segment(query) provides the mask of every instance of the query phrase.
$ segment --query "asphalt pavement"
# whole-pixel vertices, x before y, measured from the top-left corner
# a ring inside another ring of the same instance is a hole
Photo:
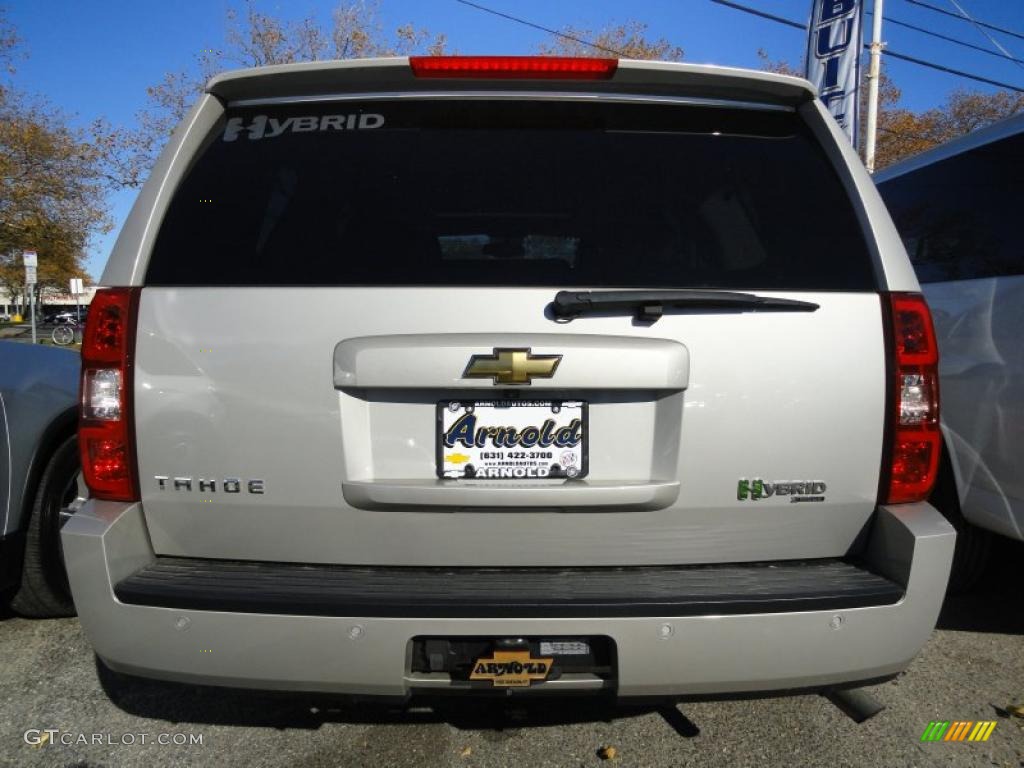
[[[114,675],[97,662],[76,619],[31,621],[0,614],[0,766],[113,766],[452,766],[838,766],[1024,766],[1024,720],[1013,717],[1006,707],[1024,703],[1024,592],[1019,588],[1024,545],[1003,542],[982,586],[975,595],[948,599],[934,636],[903,676],[868,689],[887,709],[858,726],[822,696],[807,695],[739,701],[682,702],[674,705],[616,706],[589,699],[515,702],[458,699],[418,702],[406,709],[299,694],[268,694],[162,683]],[[987,742],[921,742],[922,733],[932,720],[995,721],[996,726]]]

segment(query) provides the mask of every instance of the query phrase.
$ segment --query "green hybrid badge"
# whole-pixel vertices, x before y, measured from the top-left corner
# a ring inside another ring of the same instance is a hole
[[[742,501],[756,501],[773,497],[789,497],[790,502],[820,502],[825,500],[826,483],[822,481],[786,481],[766,482],[759,478],[750,479],[742,478],[738,480],[737,491],[737,500]]]

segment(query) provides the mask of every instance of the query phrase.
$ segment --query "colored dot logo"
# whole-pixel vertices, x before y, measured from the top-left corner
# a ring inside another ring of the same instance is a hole
[[[996,725],[996,721],[931,721],[919,740],[925,742],[950,741],[960,742],[967,741],[988,741]]]

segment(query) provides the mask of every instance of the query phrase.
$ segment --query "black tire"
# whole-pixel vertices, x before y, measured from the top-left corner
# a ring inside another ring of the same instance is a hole
[[[21,616],[35,618],[67,617],[75,615],[75,609],[70,593],[60,540],[61,509],[69,504],[77,494],[80,461],[76,436],[63,440],[47,461],[35,493],[26,533],[23,571],[20,585],[9,606]]]
[[[956,595],[969,593],[978,583],[985,572],[993,542],[993,534],[968,522],[962,512],[950,460],[944,446],[937,481],[929,500],[955,528],[957,537],[947,593]]]

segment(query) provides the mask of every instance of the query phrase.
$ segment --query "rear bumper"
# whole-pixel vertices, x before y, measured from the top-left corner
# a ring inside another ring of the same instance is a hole
[[[592,618],[760,614],[816,610],[834,610],[896,604],[904,595],[902,585],[853,563],[837,559],[728,565],[562,568],[392,567],[376,568],[159,557],[151,564],[114,585],[115,598],[126,604],[223,612],[342,617],[370,615],[380,618]]]
[[[903,670],[928,638],[938,616],[950,568],[955,534],[940,514],[926,503],[879,509],[864,557],[871,570],[904,587],[903,596],[890,604],[852,607],[841,601],[826,608],[726,614],[706,607],[706,614],[664,606],[660,615],[552,615],[476,617],[451,611],[442,615],[373,617],[368,610],[348,616],[255,612],[130,604],[115,596],[115,587],[158,561],[151,548],[140,506],[91,501],[62,530],[66,562],[76,606],[84,628],[98,655],[114,670],[151,677],[217,685],[402,697],[417,690],[451,688],[445,675],[411,672],[410,659],[413,637],[598,636],[612,638],[616,652],[616,672],[611,682],[571,674],[540,687],[547,690],[593,689],[611,686],[619,696],[701,695],[823,687],[879,678]]]

